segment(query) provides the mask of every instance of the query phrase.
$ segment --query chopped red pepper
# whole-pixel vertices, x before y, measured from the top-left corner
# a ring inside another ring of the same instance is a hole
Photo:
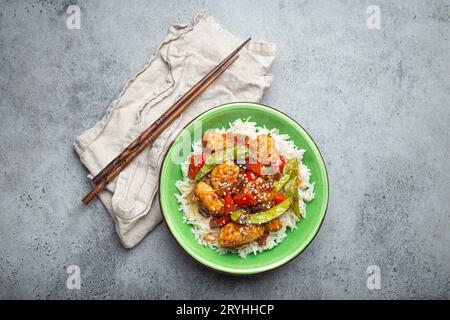
[[[195,176],[199,170],[200,170],[204,163],[207,157],[207,154],[204,152],[200,155],[191,156],[189,168],[188,175],[190,179],[195,179]]]
[[[287,196],[283,195],[285,194],[279,193],[275,193],[273,200],[275,204],[278,204],[282,202],[287,199]]]
[[[279,159],[279,172],[283,172],[284,167],[285,165],[285,158],[282,156],[280,156]]]
[[[246,171],[246,178],[248,182],[249,180],[249,182],[254,180],[256,179],[255,174],[250,171]]]
[[[258,176],[262,176],[262,167],[263,167],[262,163],[258,162],[254,163],[248,163],[247,165],[247,169],[252,172]]]
[[[225,216],[221,216],[214,219],[217,226],[221,228],[228,224],[231,220],[229,216],[230,215],[223,215]]]
[[[235,195],[233,199],[235,204],[236,204],[241,207],[251,206],[255,204],[256,202],[252,194],[246,193],[245,194],[241,194]]]
[[[255,175],[260,176],[265,176],[263,171],[264,167],[268,168],[272,167],[272,172],[282,172],[285,165],[285,161],[284,157],[280,156],[271,166],[265,166],[260,162],[259,162],[254,159],[252,159],[253,161],[248,160],[247,166],[247,170],[253,172]],[[267,171],[265,172],[271,172],[269,171],[265,170]]]
[[[234,211],[234,203],[233,198],[232,198],[230,193],[228,191],[224,199],[224,213],[227,214],[233,211]]]

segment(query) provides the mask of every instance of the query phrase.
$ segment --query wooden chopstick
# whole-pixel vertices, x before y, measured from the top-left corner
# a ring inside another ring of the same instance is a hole
[[[95,186],[82,200],[84,204],[87,204],[101,191],[133,160],[163,132],[187,107],[238,58],[237,52],[251,39],[249,38],[239,47],[211,71],[182,97],[158,119],[137,138],[117,157],[95,177]]]
[[[179,116],[184,109],[178,109],[180,110],[174,113],[164,122],[159,126],[157,128],[152,135],[151,135],[140,144],[139,144],[137,148],[132,151],[127,158],[116,167],[107,174],[105,179],[95,186],[82,200],[84,204],[88,204],[98,193],[104,189],[109,182],[110,182],[133,160],[147,147],[152,144],[155,139],[165,130],[168,125]],[[191,96],[187,103],[189,104],[202,92],[219,76],[239,57],[235,56],[226,64],[211,78],[209,82],[204,84],[204,87],[199,88],[201,91],[196,95]]]
[[[206,75],[167,110],[161,118],[160,118],[151,125],[137,138],[115,158],[103,169],[95,176],[92,180],[95,185],[98,184],[105,179],[108,173],[110,172],[129,156],[130,153],[135,149],[149,136],[153,133],[160,124],[160,123],[164,121],[164,117],[168,117],[187,101],[191,95],[195,95],[197,90],[205,83],[221,68],[243,48],[252,38],[248,38],[247,40],[243,42],[240,46],[229,55]]]

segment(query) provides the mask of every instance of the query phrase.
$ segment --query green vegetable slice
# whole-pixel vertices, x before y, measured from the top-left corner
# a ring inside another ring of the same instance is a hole
[[[293,159],[289,159],[286,163],[283,169],[283,176],[278,181],[274,183],[274,189],[277,193],[278,192],[282,189],[284,185],[290,181],[291,177],[297,177],[299,173],[298,166],[298,160],[299,159],[295,158]]]
[[[283,174],[288,174],[297,176],[299,173],[299,171],[298,166],[299,166],[297,157],[292,159],[289,159],[286,163],[283,169]]]
[[[209,156],[205,161],[205,162],[201,168],[197,173],[194,180],[198,181],[211,171],[213,170],[216,165],[223,163],[227,161],[235,159],[238,161],[245,161],[249,154],[249,150],[247,147],[238,145],[232,148],[227,149],[217,152]]]
[[[253,214],[249,214],[239,211],[233,212],[230,216],[231,220],[243,224],[262,224],[270,221],[280,216],[288,210],[292,202],[292,197],[290,197],[285,200],[277,205],[263,212]]]
[[[290,174],[285,174],[277,181],[273,184],[275,192],[279,192],[285,184],[289,181],[290,177]]]
[[[285,186],[284,190],[286,195],[289,196],[293,197],[297,192],[296,193],[297,185],[297,176],[292,176],[288,181]]]
[[[298,195],[297,195],[293,197],[293,201],[292,208],[295,214],[298,218],[301,216],[301,211],[299,203],[299,199]],[[298,193],[298,188],[297,191]]]
[[[230,214],[230,218],[231,220],[236,222],[239,218],[240,217],[243,215],[247,215],[247,213],[243,211],[235,211]]]
[[[298,160],[296,157],[295,159],[291,159],[287,161],[285,166],[283,170],[284,176],[276,183],[274,183],[274,187],[277,192],[284,186],[285,193],[287,196],[292,198],[293,203],[292,208],[296,216],[299,217],[301,216],[301,210],[299,205],[298,174],[299,176]]]
[[[299,200],[298,180],[298,176],[293,176],[295,177],[290,178],[285,187],[285,194],[293,199],[293,203],[292,207],[294,212],[297,217],[300,217],[301,213],[300,211]]]

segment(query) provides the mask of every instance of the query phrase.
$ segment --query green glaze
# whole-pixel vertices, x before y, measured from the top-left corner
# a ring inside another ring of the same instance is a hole
[[[278,245],[272,249],[255,255],[251,254],[244,259],[232,253],[222,255],[210,248],[200,245],[194,238],[190,225],[183,223],[183,214],[180,210],[175,195],[179,193],[175,185],[176,181],[182,179],[181,166],[172,160],[179,157],[183,134],[178,137],[167,153],[162,166],[160,178],[160,200],[163,216],[170,231],[174,237],[187,253],[203,265],[221,272],[241,275],[258,273],[274,269],[289,262],[305,249],[318,232],[324,218],[328,203],[328,180],[325,165],[320,153],[313,141],[303,128],[287,116],[274,109],[262,105],[251,103],[232,103],[214,108],[202,114],[187,126],[185,135],[189,135],[193,141],[194,135],[194,122],[202,121],[203,130],[225,127],[238,118],[250,118],[260,126],[278,129],[280,134],[288,134],[298,147],[306,150],[302,162],[307,165],[311,173],[311,181],[315,183],[315,199],[307,204],[307,218],[299,221],[295,230],[287,232],[287,237]]]

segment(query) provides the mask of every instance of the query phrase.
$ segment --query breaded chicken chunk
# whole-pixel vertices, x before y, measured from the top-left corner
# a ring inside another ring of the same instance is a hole
[[[271,136],[267,135],[259,135],[256,140],[251,140],[249,144],[250,152],[254,155],[256,154],[258,162],[262,163],[264,165],[272,165],[277,161],[279,157],[278,153],[276,149],[274,140]]]
[[[217,133],[213,131],[206,131],[203,135],[203,146],[207,149],[213,151],[221,150],[226,148],[226,135],[221,133]]]
[[[231,161],[226,162],[221,164],[217,166],[212,170],[210,178],[212,185],[214,189],[219,195],[223,196],[234,187],[237,181],[239,173],[239,167],[235,163]]]
[[[242,245],[247,244],[259,238],[264,234],[265,228],[263,225],[244,225],[236,224],[231,222],[221,229],[220,231],[218,240],[221,247],[229,248],[233,248],[238,247]]]
[[[215,216],[219,215],[223,213],[224,205],[219,197],[211,186],[201,180],[196,187],[196,194],[200,199],[205,207],[211,215]]]
[[[248,136],[241,134],[234,134],[230,132],[226,133],[217,133],[213,131],[206,131],[203,135],[203,145],[205,148],[214,152],[215,151],[231,148],[237,145],[243,145],[248,146],[250,139]]]
[[[275,219],[270,221],[264,224],[266,231],[271,232],[275,232],[279,230],[283,227],[283,225],[280,219],[278,218]]]
[[[275,195],[275,192],[273,188],[273,182],[270,178],[265,179],[261,177],[259,177],[252,181],[247,182],[244,188],[244,193],[249,193],[253,195],[255,199],[258,204],[263,204],[272,201]]]

